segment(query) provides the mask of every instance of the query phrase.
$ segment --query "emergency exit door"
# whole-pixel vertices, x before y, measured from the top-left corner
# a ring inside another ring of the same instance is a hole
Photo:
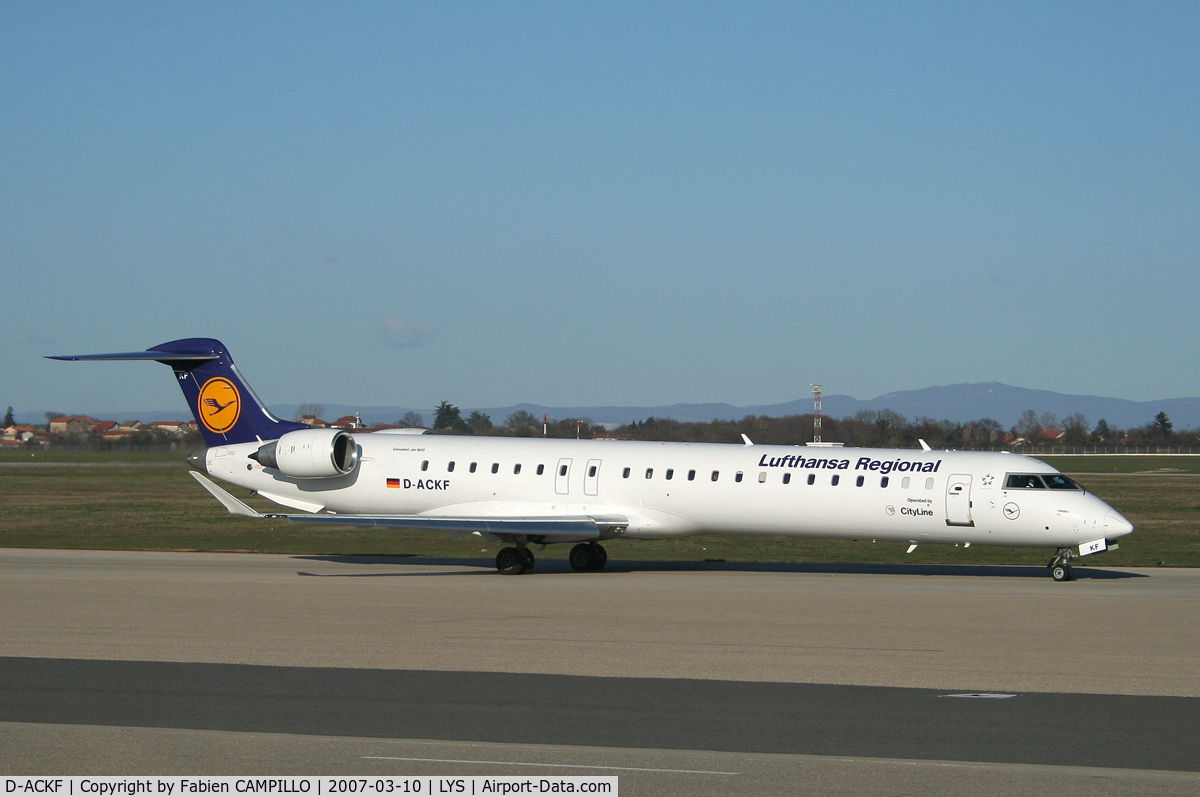
[[[601,463],[601,459],[591,459],[587,463],[584,479],[584,489],[585,495],[594,496],[598,495],[598,481]]]
[[[572,459],[568,458],[564,458],[559,460],[555,473],[555,489],[557,494],[562,495],[567,495],[569,491],[569,481]]]

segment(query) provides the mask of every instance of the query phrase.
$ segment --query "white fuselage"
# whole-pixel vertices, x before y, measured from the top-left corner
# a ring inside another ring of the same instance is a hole
[[[347,476],[316,479],[289,478],[249,458],[260,443],[209,448],[204,459],[208,473],[286,506],[306,511],[351,514],[505,517],[619,515],[630,519],[622,537],[650,539],[714,533],[892,540],[916,543],[965,543],[1011,546],[1065,547],[1100,538],[1114,539],[1132,531],[1132,526],[1102,500],[1081,489],[1005,489],[1009,474],[1055,474],[1059,471],[1037,460],[1010,453],[899,450],[826,447],[507,438],[376,433],[353,435],[361,451],[358,466]]]

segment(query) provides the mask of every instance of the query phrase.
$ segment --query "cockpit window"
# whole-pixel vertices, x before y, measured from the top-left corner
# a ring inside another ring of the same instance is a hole
[[[1069,490],[1083,490],[1080,486],[1062,474],[1044,474],[1042,478],[1050,489]]]
[[[1030,474],[1010,474],[1006,480],[1005,489],[1044,489],[1045,485],[1038,475]]]

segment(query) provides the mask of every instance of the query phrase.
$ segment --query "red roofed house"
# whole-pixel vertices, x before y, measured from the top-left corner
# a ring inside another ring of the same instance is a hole
[[[2,439],[20,444],[32,439],[38,431],[36,427],[27,425],[15,425],[4,428]]]
[[[90,433],[96,422],[92,419],[85,416],[65,416],[51,420],[49,430],[51,434],[80,435]]]

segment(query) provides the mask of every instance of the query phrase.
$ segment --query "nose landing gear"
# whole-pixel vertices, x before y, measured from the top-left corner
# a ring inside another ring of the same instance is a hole
[[[1052,578],[1057,582],[1070,581],[1075,579],[1073,569],[1069,562],[1070,558],[1074,558],[1074,547],[1070,548],[1059,548],[1056,553],[1047,566],[1051,571]]]

